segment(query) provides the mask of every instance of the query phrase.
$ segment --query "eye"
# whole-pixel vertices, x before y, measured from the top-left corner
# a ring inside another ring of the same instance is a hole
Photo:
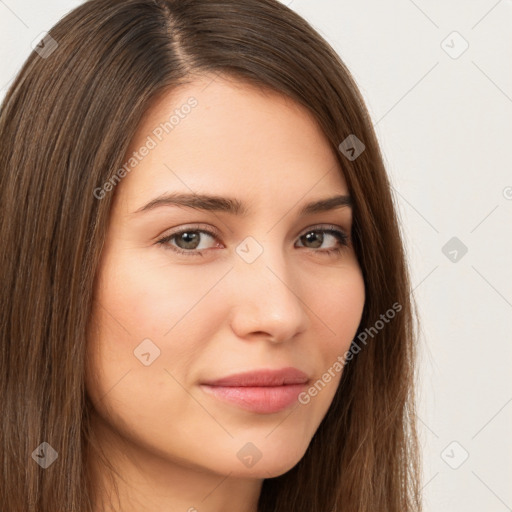
[[[205,229],[200,229],[196,226],[187,228],[183,228],[158,240],[157,244],[161,245],[167,250],[171,250],[179,254],[183,254],[187,256],[203,256],[203,252],[210,248],[219,247],[220,243],[208,245],[208,239],[215,241],[219,238],[215,232]],[[302,247],[313,250],[313,252],[325,255],[332,255],[337,254],[344,250],[348,245],[349,236],[337,226],[329,225],[326,227],[316,227],[308,229],[304,234],[300,235],[298,239],[302,244],[297,247]],[[323,248],[319,250],[326,242],[332,247]],[[202,243],[206,243],[206,245],[201,247]]]
[[[314,251],[330,255],[339,253],[348,247],[348,235],[343,231],[335,226],[325,227],[311,228],[304,234],[299,237],[299,241],[304,244],[312,244],[312,247],[306,247],[315,249],[322,246],[326,240],[331,242],[334,241],[335,246],[326,248],[321,251]]]
[[[180,230],[162,238],[157,243],[162,245],[164,248],[169,249],[181,254],[192,255],[202,255],[202,251],[209,247],[199,247],[204,238],[216,239],[217,235],[209,230],[201,229],[197,229],[197,227],[193,227]],[[174,244],[169,244],[172,240]]]

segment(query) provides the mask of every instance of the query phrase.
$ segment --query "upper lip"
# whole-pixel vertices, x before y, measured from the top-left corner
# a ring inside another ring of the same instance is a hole
[[[288,367],[276,370],[268,369],[264,369],[235,374],[218,379],[203,382],[202,384],[213,386],[236,387],[266,387],[297,384],[303,384],[309,381],[307,374],[293,367]]]

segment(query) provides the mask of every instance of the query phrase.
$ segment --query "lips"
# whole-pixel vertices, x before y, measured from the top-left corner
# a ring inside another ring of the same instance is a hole
[[[303,384],[308,381],[308,377],[304,372],[292,367],[288,367],[278,370],[272,370],[266,369],[243,373],[236,374],[211,381],[206,381],[202,384],[213,386],[235,387],[252,386],[264,387],[288,385],[293,384]]]
[[[271,370],[267,369],[237,374],[201,383],[201,387],[207,394],[223,401],[228,402],[248,411],[263,414],[275,413],[287,408],[296,401],[298,396],[309,381],[308,375],[292,366],[277,370]]]

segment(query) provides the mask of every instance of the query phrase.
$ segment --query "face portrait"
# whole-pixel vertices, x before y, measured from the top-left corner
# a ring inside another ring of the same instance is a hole
[[[192,483],[200,478],[213,485],[230,476],[208,500],[220,499],[224,488],[256,498],[263,479],[281,475],[299,463],[332,402],[342,371],[335,372],[329,382],[305,404],[297,400],[350,346],[361,319],[366,296],[363,276],[351,242],[352,213],[347,186],[337,156],[309,111],[277,92],[263,90],[231,78],[204,76],[159,97],[138,127],[125,160],[138,152],[138,161],[107,194],[115,194],[102,257],[95,284],[94,308],[89,330],[86,388],[94,407],[94,427],[105,452],[129,484],[133,495],[153,496],[156,504],[165,492],[165,482],[179,482],[185,496],[190,484],[190,500],[184,499],[181,510],[194,506]]]

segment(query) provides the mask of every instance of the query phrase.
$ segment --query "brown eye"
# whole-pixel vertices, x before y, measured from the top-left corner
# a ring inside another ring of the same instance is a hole
[[[202,247],[198,249],[199,245],[208,237],[213,239],[217,238],[215,234],[207,230],[199,229],[183,229],[166,236],[158,241],[157,243],[163,246],[164,248],[169,249],[181,254],[194,255],[201,255],[202,250],[208,249],[208,247]]]
[[[311,229],[303,235],[299,237],[303,247],[314,249],[320,248],[325,242],[329,243],[329,240],[334,239],[339,245],[332,247],[328,247],[321,251],[317,251],[315,252],[326,253],[338,252],[348,245],[348,236],[342,231],[333,227],[327,229],[323,228],[319,229]]]

